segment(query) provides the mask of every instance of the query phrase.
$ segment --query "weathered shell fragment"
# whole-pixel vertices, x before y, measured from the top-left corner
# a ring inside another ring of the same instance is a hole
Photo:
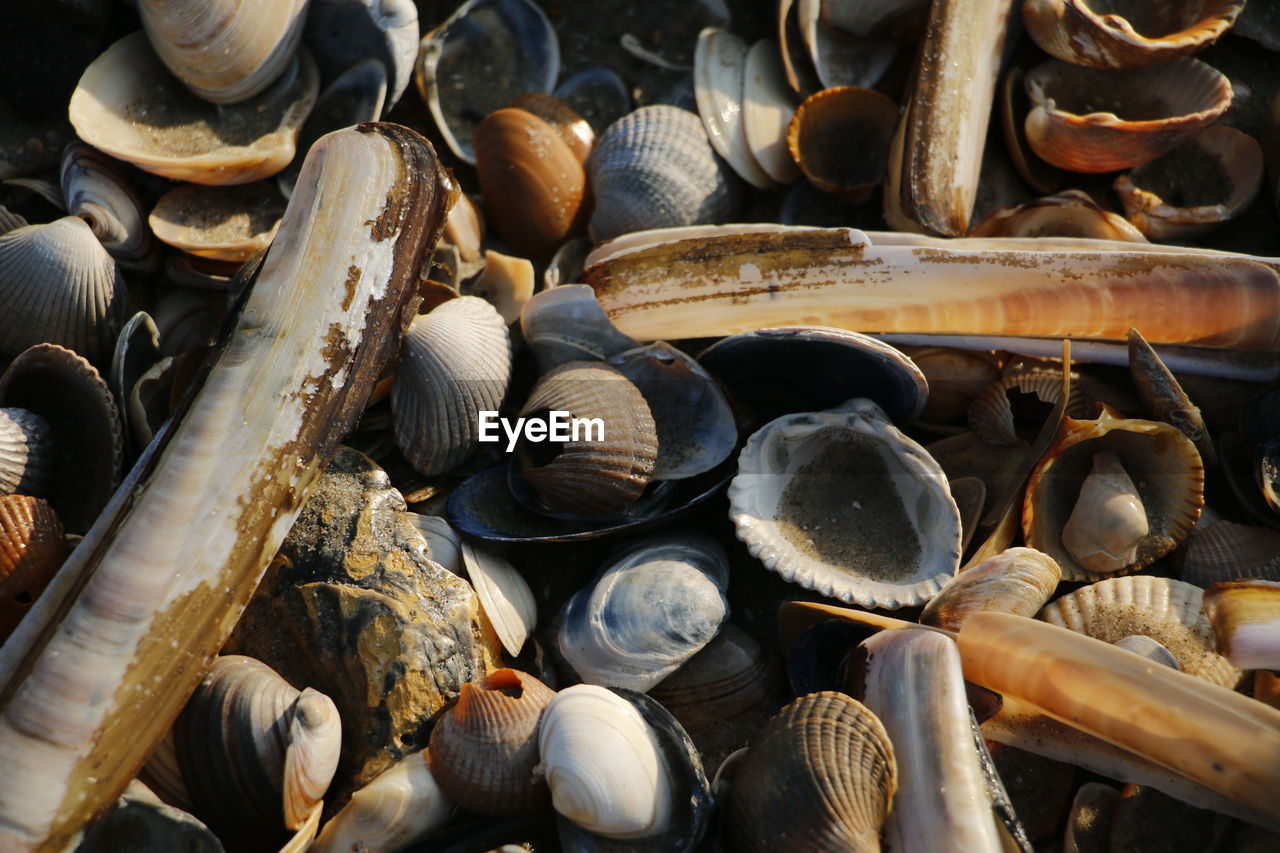
[[[242,185],[209,187],[192,184],[182,185],[160,197],[148,218],[148,223],[157,238],[167,244],[198,257],[241,263],[257,252],[268,247],[277,233],[286,203],[274,181],[260,181]]]
[[[479,275],[464,285],[464,293],[485,299],[493,305],[508,325],[518,320],[525,305],[533,295],[534,285],[534,269],[532,263],[526,258],[507,255],[488,249],[484,256],[484,265]]]
[[[1244,669],[1280,669],[1280,582],[1249,580],[1216,584],[1204,593],[1204,609],[1226,656],[1234,664]]]
[[[428,751],[424,750],[409,755],[379,775],[369,783],[353,793],[349,801],[325,825],[310,850],[316,853],[350,853],[354,850],[388,850],[399,849],[431,832],[445,823],[453,811],[455,805],[444,796],[430,771]]]
[[[929,601],[920,617],[922,623],[956,631],[972,613],[992,610],[1026,616],[1034,616],[1054,592],[1060,580],[1060,569],[1050,557],[1030,548],[1019,547],[1010,549],[958,574],[936,595]]]
[[[1152,417],[1175,426],[1194,443],[1206,466],[1216,463],[1216,452],[1199,408],[1194,404],[1156,351],[1136,329],[1130,329],[1128,335],[1129,366],[1134,386]]]
[[[514,657],[518,655],[536,625],[537,604],[529,584],[510,562],[495,554],[489,553],[463,541],[461,545],[462,562],[486,617],[492,625],[508,654]]]

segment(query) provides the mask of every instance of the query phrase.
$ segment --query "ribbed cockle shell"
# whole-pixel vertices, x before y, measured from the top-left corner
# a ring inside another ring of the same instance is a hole
[[[0,645],[13,630],[60,567],[68,551],[60,520],[47,502],[38,498],[21,495],[0,496]]]
[[[1061,575],[1058,565],[1048,556],[1030,548],[1020,547],[1009,549],[955,576],[926,606],[920,617],[922,623],[956,631],[972,613],[984,611],[1009,612],[1025,616],[1034,616],[1057,588]]]
[[[43,494],[48,487],[52,476],[52,463],[51,428],[44,419],[32,412],[19,408],[0,408],[0,496],[13,494],[32,495]]]

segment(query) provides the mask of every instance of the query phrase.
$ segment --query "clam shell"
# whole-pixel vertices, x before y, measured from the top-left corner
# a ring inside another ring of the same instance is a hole
[[[1163,666],[1181,670],[1179,662],[1166,647],[1156,640],[1148,636],[1142,635],[1131,635],[1118,640],[1114,643],[1117,647],[1125,649]]]
[[[20,495],[0,496],[0,645],[7,638],[60,567],[68,551],[62,525],[53,509],[42,499]]]
[[[76,142],[68,145],[63,152],[60,173],[60,184],[68,213],[84,219],[101,243],[123,268],[144,273],[154,272],[158,264],[158,253],[154,238],[147,226],[141,202],[127,178],[113,160],[83,143]]]
[[[744,111],[748,43],[727,30],[709,27],[700,31],[694,55],[694,86],[699,115],[712,145],[743,179],[754,186],[766,189],[773,186],[773,180],[755,159],[748,140]]]
[[[494,305],[506,323],[510,324],[519,319],[524,306],[533,295],[535,274],[533,264],[525,258],[506,255],[486,249],[483,269],[476,277],[466,284],[464,292],[482,298]]]
[[[841,693],[823,692],[801,697],[783,708],[753,739],[748,752],[733,773],[727,809],[726,833],[734,849],[752,853],[787,849],[865,851],[880,851],[879,837],[897,787],[897,772],[893,747],[881,721],[861,703]]]
[[[463,685],[457,703],[443,715],[432,730],[427,756],[434,778],[447,798],[474,812],[500,816],[537,813],[547,805],[548,791],[543,781],[533,771],[539,760],[537,733],[543,712],[556,693],[534,677],[511,669],[500,669],[479,681]]]
[[[1096,453],[1112,449],[1135,483],[1147,518],[1148,532],[1136,545],[1135,557],[1122,571],[1138,570],[1174,549],[1191,531],[1203,505],[1203,466],[1193,444],[1178,429],[1163,423],[1117,417],[1108,411],[1095,421],[1080,421],[1065,417],[1057,441],[1031,473],[1024,502],[1022,525],[1027,544],[1051,556],[1061,567],[1063,580],[1094,580],[1097,576],[1080,566],[1063,544],[1063,529],[1075,507]]]
[[[689,729],[701,729],[718,726],[758,706],[779,691],[782,683],[776,659],[747,633],[731,623],[725,623],[716,637],[678,668],[648,691],[649,695],[668,709],[683,726]]]
[[[435,516],[424,515],[410,511],[407,515],[409,520],[423,537],[427,544],[427,557],[456,575],[463,575],[462,540],[445,519]]]
[[[1122,217],[1098,206],[1087,194],[1077,190],[1068,190],[1059,194],[1042,198],[1024,204],[1000,206],[971,228],[969,237],[1036,237],[1045,236],[1099,239],[1140,243],[1148,242],[1143,232]]]
[[[86,69],[69,104],[70,121],[83,140],[110,155],[167,178],[210,184],[248,183],[278,173],[294,158],[297,133],[314,103],[320,81],[313,61],[305,50],[298,50],[297,59],[272,86],[241,104],[216,106],[197,101],[166,71],[142,32],[136,32],[115,43]]]
[[[506,323],[493,307],[478,297],[461,297],[444,303],[428,314],[414,319],[406,336],[401,363],[391,397],[396,441],[406,459],[421,473],[431,476],[449,471],[462,463],[479,446],[479,411],[497,411],[506,393],[511,373],[511,355]]]
[[[1037,618],[1108,643],[1114,643],[1128,636],[1139,635],[1150,637],[1166,647],[1178,661],[1182,672],[1232,688],[1241,680],[1243,674],[1218,652],[1212,629],[1202,609],[1202,591],[1193,585],[1168,578],[1144,576],[1105,579],[1063,596],[1041,610]]]
[[[1280,582],[1260,580],[1220,582],[1204,592],[1204,610],[1225,655],[1232,663],[1244,669],[1280,670]]]
[[[259,181],[238,186],[204,186],[189,184],[177,187],[159,198],[148,219],[151,229],[162,242],[195,256],[241,264],[256,252],[269,246],[277,231],[287,203],[273,181]]]
[[[647,691],[683,664],[713,639],[730,612],[727,601],[728,563],[722,548],[703,533],[668,533],[634,545],[603,567],[592,584],[572,596],[562,609],[557,642],[562,655],[586,683]]]
[[[866,201],[884,178],[890,142],[898,120],[898,107],[891,99],[874,90],[852,86],[841,86],[823,90],[809,97],[796,110],[788,126],[787,143],[790,153],[807,179],[820,189],[835,193],[851,203]]]
[[[1038,156],[1055,165],[1075,172],[1100,173],[1135,167],[1155,159],[1195,131],[1215,121],[1231,105],[1232,89],[1226,77],[1201,61],[1190,59],[1179,59],[1155,68],[1141,68],[1112,72],[1069,65],[1056,59],[1041,64],[1027,73],[1025,85],[1033,106],[1025,121],[1027,140]]]
[[[786,146],[787,128],[798,101],[787,85],[776,42],[762,39],[753,44],[747,53],[742,96],[742,122],[752,157],[774,182],[785,184],[792,183],[799,175],[798,169]]]
[[[852,85],[866,87],[874,86],[884,74],[896,53],[897,46],[887,40],[854,38],[831,29],[820,14],[823,3],[818,0],[797,0],[797,24],[821,85],[827,88]]]
[[[739,189],[729,167],[717,157],[698,116],[675,107],[659,105],[640,108],[615,122],[600,137],[587,165],[596,206],[589,225],[592,237],[599,241],[646,229],[720,222],[730,217],[738,203]]]
[[[894,33],[903,25],[923,12],[927,13],[928,0],[825,0],[821,4],[821,16],[824,23],[841,32],[857,36],[882,36]]]
[[[1031,548],[1019,547],[1009,549],[957,575],[925,606],[920,618],[922,623],[957,631],[972,613],[986,611],[1008,612],[1025,616],[1034,616],[1056,590],[1061,575],[1059,567],[1051,558]]]
[[[545,373],[566,362],[578,360],[603,360],[636,347],[638,343],[615,328],[596,299],[593,291],[587,285],[563,284],[534,295],[522,309],[520,319],[523,338],[533,351],[540,370]]]
[[[1280,532],[1270,528],[1244,525],[1226,520],[1221,520],[1196,530],[1191,536],[1183,561],[1181,575],[1183,580],[1203,588],[1219,582],[1243,578],[1252,578],[1280,581]]]
[[[0,236],[0,352],[14,355],[31,346],[44,343],[57,344],[73,349],[96,363],[106,366],[117,335],[129,315],[127,289],[115,262],[103,248],[87,224],[80,217],[68,216],[48,224],[20,227]]]
[[[928,390],[927,400],[919,416],[922,421],[941,424],[953,421],[962,416],[980,393],[1001,376],[1000,364],[993,354],[986,352],[973,352],[946,346],[933,347],[901,347],[901,349],[921,371],[926,379]]]
[[[739,538],[765,567],[802,586],[846,602],[889,609],[921,604],[937,593],[959,565],[961,521],[944,473],[928,452],[890,424],[883,411],[870,400],[856,399],[833,411],[783,416],[754,433],[739,457],[739,471],[729,488],[730,515]]]
[[[594,133],[598,134],[619,118],[632,110],[633,105],[630,91],[617,73],[606,67],[596,66],[587,68],[569,77],[560,83],[553,94],[589,122]]]
[[[412,0],[309,0],[304,28],[304,41],[314,55],[326,80],[331,81],[356,64],[371,58],[383,66],[387,83],[385,99],[381,107],[381,114],[386,114],[397,104],[412,79],[419,50],[419,20],[417,6]]]
[[[493,626],[507,653],[513,657],[518,656],[528,637],[536,626],[537,604],[529,584],[510,562],[500,557],[477,548],[466,542],[461,542],[462,561],[486,616]]]
[[[1024,82],[1025,74],[1022,68],[1012,67],[1005,75],[1000,85],[998,96],[1001,109],[1001,124],[1006,150],[1015,168],[1029,186],[1041,193],[1052,193],[1058,190],[1063,180],[1063,174],[1058,168],[1047,163],[1031,151],[1025,135],[1025,120],[1030,108]]]
[[[21,408],[0,408],[0,496],[13,494],[36,495],[46,492],[52,479],[53,466],[50,425],[40,416]]]
[[[510,107],[521,109],[536,116],[552,128],[581,164],[585,165],[595,141],[595,132],[586,119],[559,97],[539,92],[525,92],[513,98]]]
[[[429,754],[425,750],[406,757],[353,793],[350,800],[325,824],[310,851],[314,853],[349,853],[360,850],[386,850],[399,849],[427,835],[445,823],[454,810],[454,804],[448,800],[436,782],[429,768]]]

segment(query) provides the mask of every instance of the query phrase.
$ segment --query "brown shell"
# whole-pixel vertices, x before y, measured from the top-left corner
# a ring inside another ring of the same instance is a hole
[[[1057,588],[1061,575],[1058,565],[1048,556],[1032,549],[1019,547],[1009,549],[957,575],[927,604],[920,617],[921,623],[958,631],[967,617],[974,612],[993,611],[1007,612],[1030,617],[1036,614]]]
[[[478,681],[462,685],[460,698],[433,728],[427,752],[432,774],[447,797],[473,812],[498,816],[533,814],[545,808],[550,800],[546,780],[533,774],[539,759],[537,732],[543,711],[555,692],[531,675],[511,669],[501,669]]]
[[[0,495],[18,494],[39,495],[45,493],[51,480],[53,464],[50,427],[44,419],[33,413],[19,408],[0,408]]]
[[[1280,650],[1276,638],[1280,633],[1280,582],[1250,579],[1217,583],[1204,592],[1203,609],[1224,654],[1233,663],[1245,669],[1262,669],[1275,670],[1280,668]]]
[[[1206,49],[1229,29],[1245,6],[1245,0],[1065,0],[1029,0],[1023,6],[1023,17],[1029,36],[1047,53],[1073,64],[1098,68],[1122,69],[1161,64]]]
[[[1105,71],[1069,65],[1059,60],[1048,60],[1027,73],[1026,88],[1033,105],[1025,124],[1027,139],[1033,150],[1044,160],[1070,171],[1090,173],[1108,172],[1140,166],[1172,148],[1194,131],[1213,122],[1227,110],[1232,100],[1232,86],[1226,77],[1198,59],[1180,59],[1158,67],[1115,71]]]
[[[972,227],[968,235],[973,237],[1074,237],[1144,243],[1148,240],[1141,231],[1122,217],[1097,205],[1090,196],[1080,190],[1069,190],[1022,204],[1001,206]]]
[[[286,204],[274,181],[258,181],[249,184],[211,187],[192,184],[181,185],[161,196],[148,217],[148,223],[158,239],[189,254],[216,260],[243,263],[256,252],[269,246],[279,226]]]
[[[476,128],[473,139],[478,177],[485,203],[487,219],[498,234],[522,254],[545,262],[567,238],[585,231],[589,209],[586,191],[586,173],[575,151],[566,144],[557,130],[539,117],[523,109],[509,107],[492,112]]]
[[[880,851],[879,836],[897,787],[894,751],[881,721],[863,705],[845,694],[827,691],[800,697],[782,709],[757,735],[732,776],[725,826],[730,843],[725,848],[749,853],[786,850],[825,851]]]
[[[1031,368],[1017,370],[992,383],[974,399],[968,411],[968,422],[973,431],[986,443],[996,446],[1011,446],[1020,441],[1010,392],[1026,395],[1033,395],[1044,405],[1045,413],[1058,402],[1061,396],[1062,379],[1060,370]],[[1081,382],[1080,375],[1072,375],[1072,396],[1068,403],[1067,414],[1079,418],[1087,418],[1098,412]],[[1038,431],[1039,423],[1033,427]]]
[[[60,520],[47,502],[41,499],[22,495],[8,495],[0,498],[0,644],[11,633],[59,568],[67,553],[67,546]]]
[[[890,98],[874,90],[855,86],[840,86],[820,91],[806,99],[796,110],[788,127],[787,144],[793,158],[809,181],[821,189],[838,195],[852,203],[864,202],[885,177],[890,144],[898,119],[898,107]]]
[[[1050,193],[1058,191],[1063,179],[1063,173],[1056,167],[1044,161],[1030,149],[1025,133],[1025,121],[1030,107],[1025,88],[1025,71],[1018,67],[1013,67],[1005,75],[1001,82],[998,96],[1001,109],[1001,125],[1006,149],[1015,168],[1029,186],[1039,192]]]
[[[1203,588],[1225,581],[1246,578],[1280,581],[1280,531],[1265,527],[1245,525],[1226,520],[1219,520],[1196,531],[1191,537],[1182,564],[1182,579]]]
[[[540,92],[526,92],[513,99],[509,106],[524,110],[534,115],[552,127],[575,155],[580,163],[585,164],[595,140],[595,135],[588,121],[562,100],[552,95]]]
[[[733,624],[725,623],[715,638],[673,673],[646,693],[667,708],[686,729],[697,729],[713,726],[732,719],[758,705],[781,688],[780,669],[774,657],[748,634]]]
[[[567,441],[558,455],[544,464],[522,468],[520,476],[532,486],[542,503],[551,511],[593,516],[609,515],[624,509],[638,499],[652,479],[658,453],[656,424],[641,392],[616,369],[602,363],[575,362],[564,363],[544,375],[534,387],[519,416],[552,410],[569,412],[570,418],[599,418],[603,423],[603,441]]]

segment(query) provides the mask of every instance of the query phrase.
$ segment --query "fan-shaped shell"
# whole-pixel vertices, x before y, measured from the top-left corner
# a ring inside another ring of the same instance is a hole
[[[1165,646],[1179,662],[1182,671],[1226,687],[1235,687],[1243,675],[1220,654],[1209,622],[1202,609],[1203,591],[1195,586],[1169,578],[1146,576],[1131,576],[1103,580],[1063,596],[1042,609],[1036,618],[1109,643],[1134,635],[1148,636]]]
[[[961,531],[959,512],[951,497],[946,476],[927,451],[891,425],[882,410],[869,400],[857,399],[831,411],[783,416],[754,433],[739,457],[739,472],[729,488],[730,513],[738,536],[756,558],[785,579],[843,601],[870,607],[894,608],[925,603],[955,572],[959,563]]]
[[[479,444],[479,412],[499,410],[511,376],[510,342],[505,321],[489,303],[476,297],[462,297],[443,303],[427,315],[414,318],[406,335],[403,354],[391,396],[396,442],[407,459],[419,472],[431,476],[449,471],[463,462]]]
[[[596,206],[589,225],[592,237],[600,241],[647,229],[721,222],[730,217],[737,205],[739,189],[730,168],[717,157],[697,116],[673,106],[658,105],[640,108],[615,122],[600,136],[587,165]]]
[[[603,360],[637,346],[636,341],[616,330],[595,297],[594,291],[588,285],[566,284],[537,293],[525,304],[520,317],[523,338],[533,351],[540,370],[546,372],[568,361],[583,360]]]
[[[537,734],[542,715],[555,693],[535,677],[510,669],[501,669],[478,681],[463,685],[458,701],[437,723],[431,734],[428,757],[433,775],[447,797],[471,811],[499,816],[536,813],[546,806],[548,791],[533,771],[539,760]]]
[[[731,623],[725,623],[716,637],[672,673],[647,692],[670,711],[683,726],[692,729],[715,727],[754,708],[779,691],[782,685],[776,659],[750,635]]]
[[[820,189],[837,194],[851,203],[866,201],[885,177],[890,142],[897,125],[898,107],[890,98],[874,90],[853,86],[842,86],[823,90],[809,97],[795,111],[788,128],[787,143],[790,153],[807,179]]]
[[[326,823],[310,850],[314,853],[346,853],[400,849],[412,842],[424,837],[445,823],[454,810],[454,805],[440,789],[429,768],[429,753],[425,750],[405,757],[354,793],[346,805]]]
[[[60,567],[68,551],[62,526],[56,514],[45,500],[21,495],[7,495],[0,498],[0,645],[13,630]]]
[[[789,849],[812,851],[879,851],[881,830],[898,784],[893,748],[880,720],[859,702],[841,693],[821,692],[799,698],[782,709],[753,740],[747,754],[733,774],[728,803],[726,827],[733,849],[751,853]]]
[[[1033,617],[1054,592],[1060,580],[1061,571],[1053,559],[1031,548],[1018,547],[1009,549],[958,574],[925,606],[920,618],[921,623],[958,631],[970,613],[992,610]]]
[[[1195,531],[1191,538],[1183,561],[1181,576],[1183,580],[1205,589],[1215,583],[1244,578],[1252,578],[1280,581],[1280,532],[1270,528],[1244,525],[1226,520],[1219,520]]]
[[[60,184],[68,213],[84,219],[104,247],[124,268],[146,273],[154,272],[159,262],[156,242],[145,221],[145,214],[137,194],[115,161],[83,143],[73,142],[64,149],[60,173]]]
[[[623,687],[643,692],[660,682],[711,641],[727,617],[729,609],[725,592],[728,580],[728,561],[722,548],[703,533],[670,533],[634,545],[603,568],[593,583],[570,598],[560,615],[559,650],[585,683]]]
[[[46,492],[52,477],[52,464],[51,428],[45,420],[34,413],[18,408],[0,408],[0,496],[13,494],[38,495]]]
[[[259,181],[244,185],[211,187],[192,184],[181,185],[161,196],[147,219],[158,240],[183,251],[203,258],[240,263],[271,244],[279,226],[286,204],[274,181]]]
[[[47,224],[21,227],[0,236],[0,352],[13,355],[35,344],[52,343],[68,347],[99,364],[107,365],[116,337],[128,316],[128,294],[119,269],[85,222],[77,216],[69,216]]]

